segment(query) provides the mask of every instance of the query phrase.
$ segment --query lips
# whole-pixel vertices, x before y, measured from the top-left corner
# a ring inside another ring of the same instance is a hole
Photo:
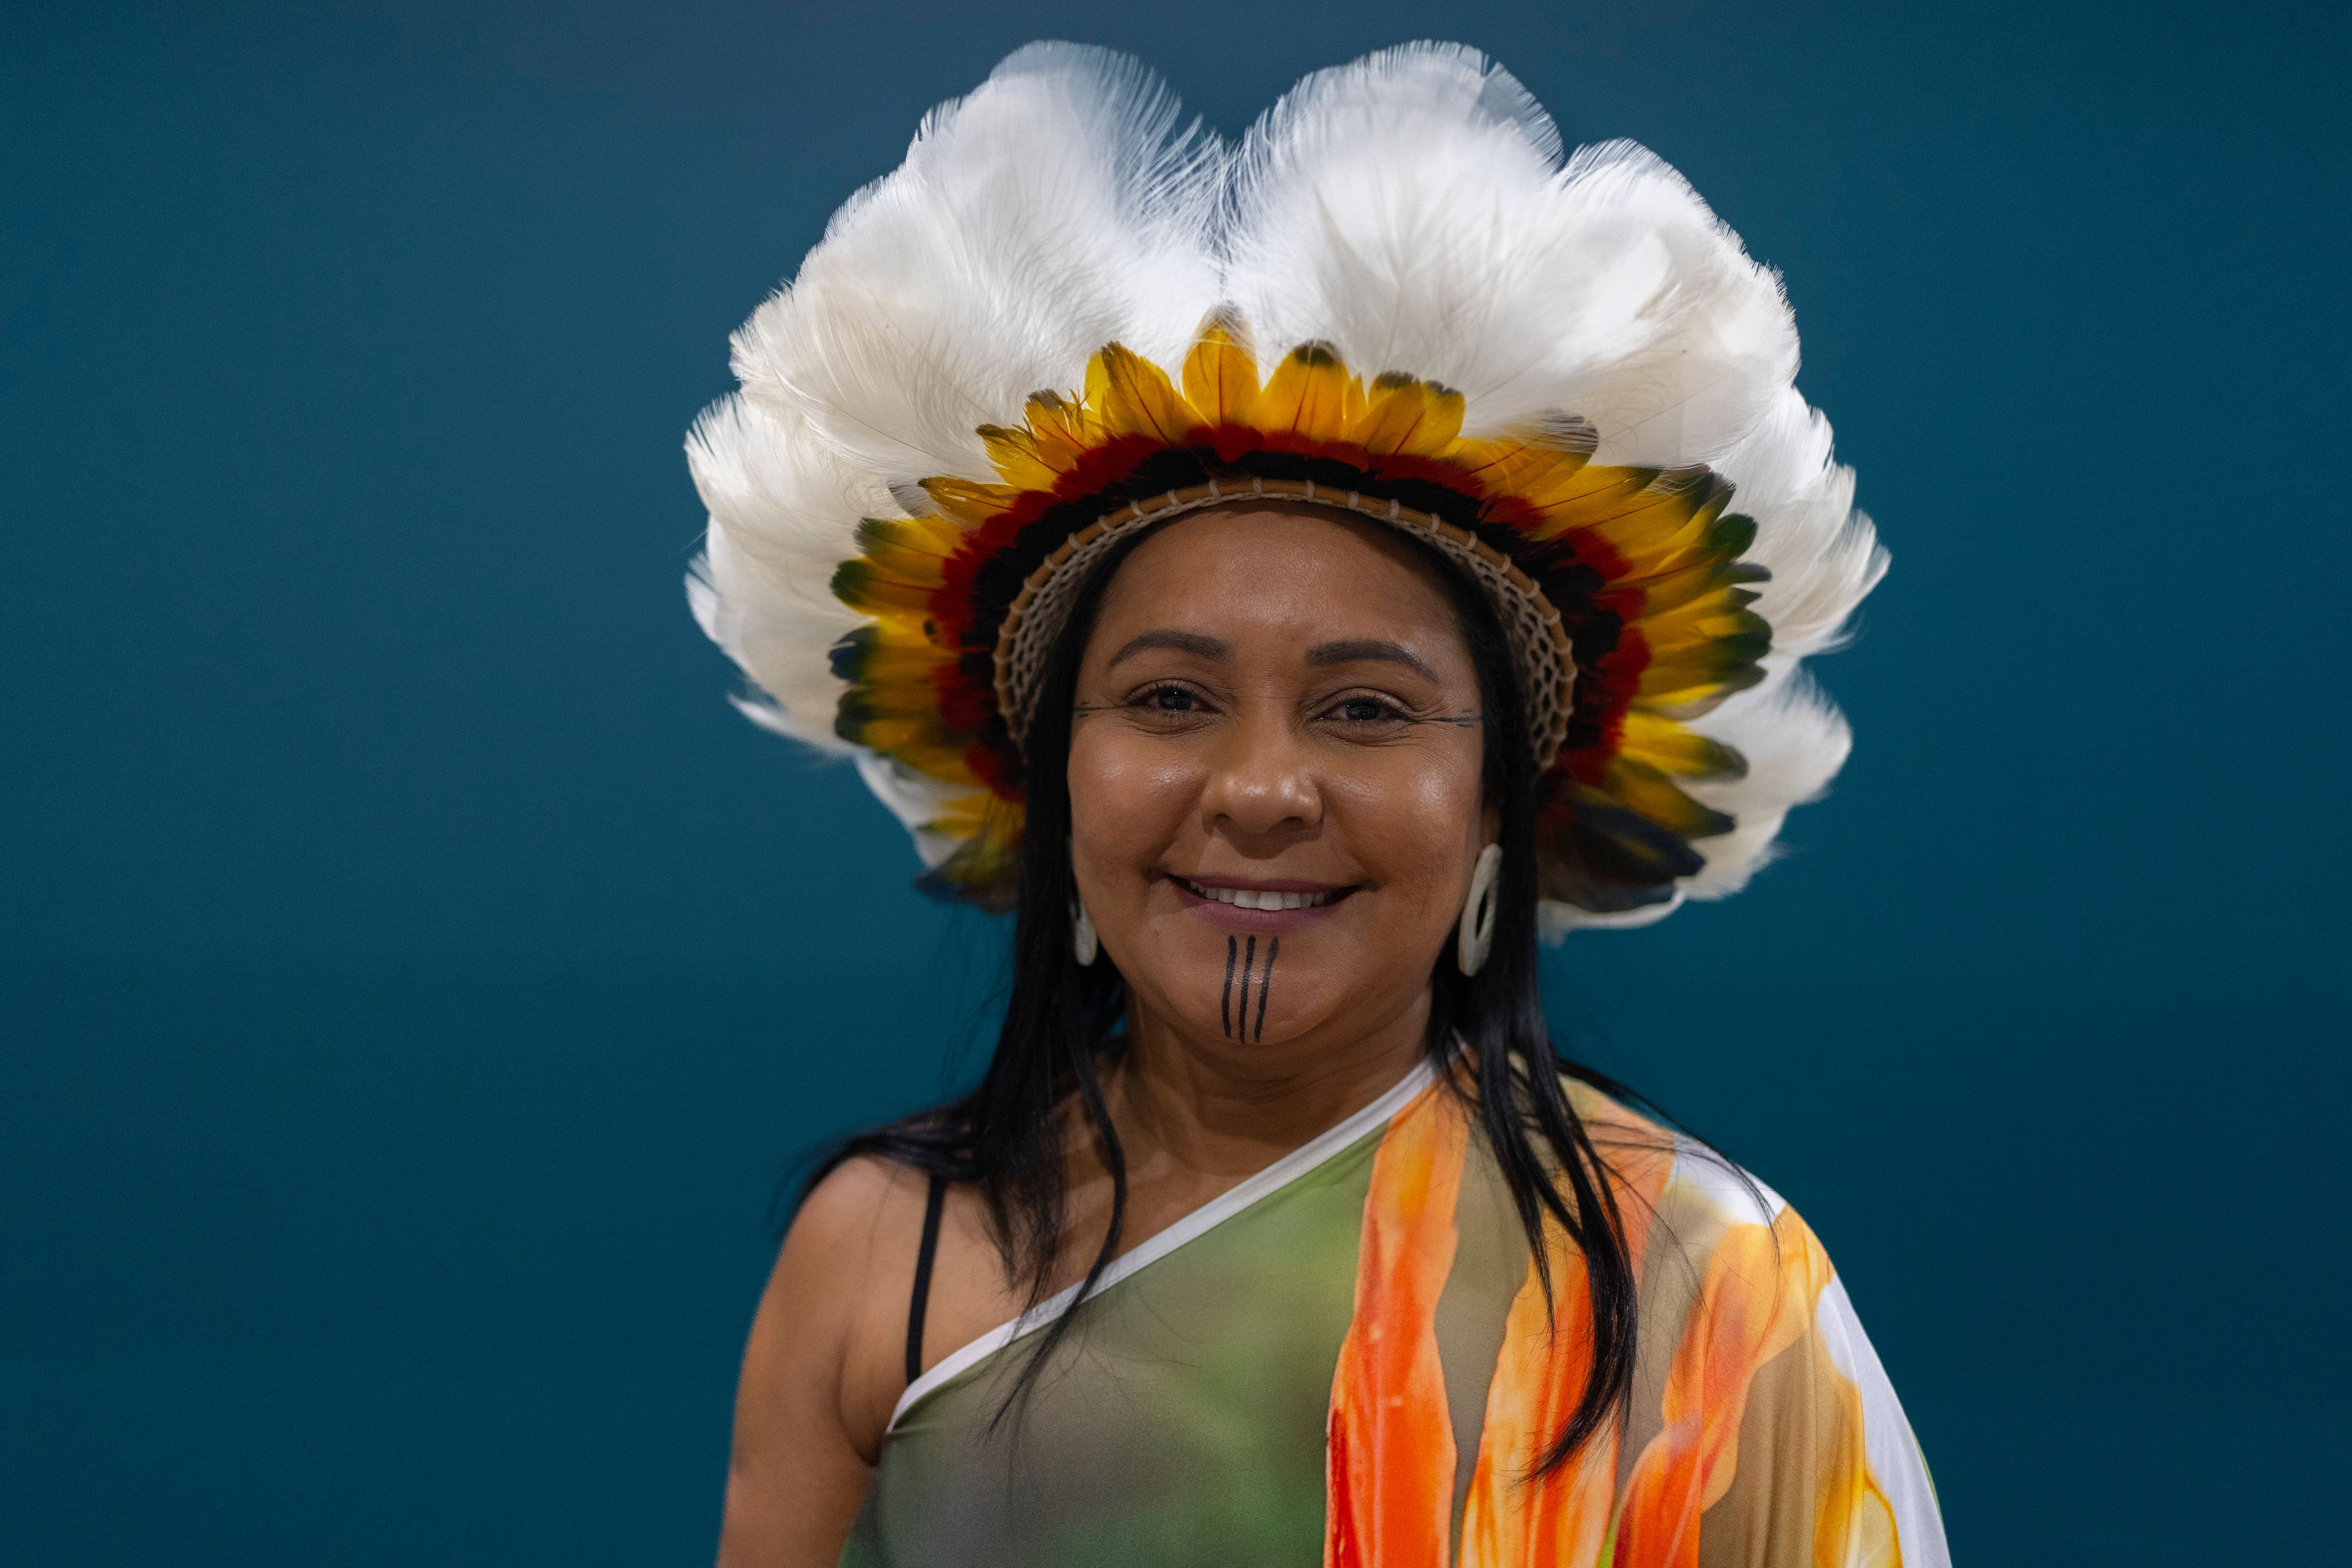
[[[1289,910],[1324,907],[1354,889],[1343,888],[1286,888],[1276,885],[1237,886],[1221,883],[1204,883],[1171,876],[1171,880],[1193,896],[1245,910]]]
[[[1201,880],[1168,874],[1167,879],[1188,911],[1227,931],[1276,934],[1299,930],[1328,917],[1339,903],[1360,889],[1360,885],[1339,887],[1304,881],[1242,881],[1222,879]]]

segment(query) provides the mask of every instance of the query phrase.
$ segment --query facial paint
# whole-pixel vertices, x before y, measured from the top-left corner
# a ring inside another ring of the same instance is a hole
[[[1255,1041],[1262,1043],[1267,1001],[1270,994],[1272,971],[1279,948],[1279,937],[1271,938],[1265,958],[1265,968],[1260,979],[1259,1000]]]
[[[1223,1031],[1227,1037],[1232,1037],[1233,1032],[1231,1005],[1237,949],[1237,940],[1229,934],[1223,994],[1221,1005]]]
[[[1220,1005],[1222,1027],[1226,1037],[1255,1043],[1262,1040],[1270,993],[1272,971],[1279,951],[1279,936],[1268,939],[1263,967],[1258,966],[1256,937],[1247,937],[1245,946],[1241,939],[1229,935],[1223,992]],[[1257,988],[1257,1009],[1254,1024],[1250,1014],[1250,991],[1254,983]],[[1238,971],[1240,981],[1238,1002],[1236,1005],[1235,977]]]

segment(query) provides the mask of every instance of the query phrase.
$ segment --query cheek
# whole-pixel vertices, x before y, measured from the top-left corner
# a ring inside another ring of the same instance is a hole
[[[1454,903],[1466,856],[1476,847],[1484,808],[1479,776],[1474,766],[1430,765],[1399,770],[1391,776],[1334,790],[1332,804],[1370,879],[1391,895],[1391,906]]]
[[[1081,725],[1073,738],[1067,770],[1075,849],[1089,897],[1122,902],[1141,889],[1134,878],[1116,874],[1149,870],[1192,815],[1202,791],[1198,767],[1163,747],[1142,744],[1106,725]]]

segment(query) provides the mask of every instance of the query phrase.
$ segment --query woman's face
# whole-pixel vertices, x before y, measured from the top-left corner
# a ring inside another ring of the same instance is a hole
[[[1359,1040],[1419,1004],[1462,908],[1475,860],[1495,828],[1482,800],[1481,698],[1476,675],[1444,591],[1402,542],[1380,524],[1297,506],[1210,511],[1172,523],[1138,547],[1108,584],[1079,670],[1068,770],[1076,876],[1082,900],[1140,1008],[1193,1038],[1251,1047]]]

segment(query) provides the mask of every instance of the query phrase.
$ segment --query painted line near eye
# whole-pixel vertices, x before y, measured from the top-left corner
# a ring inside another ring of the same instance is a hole
[[[1213,716],[1205,710],[1182,710],[1152,706],[1147,699],[1155,693],[1145,693],[1145,698],[1119,704],[1075,703],[1072,710],[1074,721],[1108,712],[1142,712],[1204,718]],[[1457,715],[1414,715],[1391,710],[1375,718],[1357,721],[1362,723],[1439,724],[1461,728],[1475,728],[1484,724],[1485,716],[1475,713]],[[1197,694],[1185,693],[1189,697],[1198,701]]]

